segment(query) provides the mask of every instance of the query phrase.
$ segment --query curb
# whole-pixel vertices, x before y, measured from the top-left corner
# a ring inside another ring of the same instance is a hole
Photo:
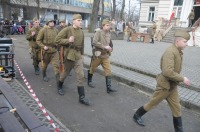
[[[112,73],[112,78],[118,81],[126,84],[132,87],[135,87],[140,90],[151,94],[155,91],[153,90],[155,89],[151,88],[151,86],[145,85],[136,81],[135,81],[128,79],[122,77],[114,73]],[[200,113],[200,106],[199,106],[194,103],[187,100],[185,100],[181,98],[180,99],[180,104],[184,107],[188,109],[194,110],[195,111],[199,113]],[[101,75],[104,75],[104,71],[100,69],[97,68],[96,71],[98,73]],[[89,69],[89,64],[84,63],[84,67],[88,69]],[[112,62],[111,61],[111,65],[114,65],[120,67],[120,66],[114,64],[117,64]],[[124,68],[128,66],[123,66],[123,64],[121,68],[127,69],[126,68]],[[127,70],[134,69],[132,68],[128,68]],[[88,55],[84,55],[89,57],[91,56]],[[143,74],[144,75],[148,76],[149,75]],[[194,89],[190,88],[188,88],[192,90]],[[136,72],[138,71],[133,70]],[[145,73],[144,71],[143,73]],[[153,78],[155,78],[154,76]]]
[[[111,61],[111,64],[117,66],[117,67],[121,67],[121,68],[136,72],[150,77],[155,78],[156,78],[157,75],[150,72],[143,71],[139,69],[123,65],[124,64],[121,64]],[[198,87],[193,85],[187,86],[185,84],[181,83],[177,86],[179,86],[190,89],[191,90],[193,90],[197,92],[200,92],[200,88],[198,88]],[[90,58],[93,56],[86,54],[85,54],[84,55]]]

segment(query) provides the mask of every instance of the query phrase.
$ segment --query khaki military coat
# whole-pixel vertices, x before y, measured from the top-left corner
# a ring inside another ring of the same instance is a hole
[[[158,75],[156,79],[157,81],[157,87],[161,87],[166,89],[175,88],[179,82],[183,82],[184,78],[180,73],[182,68],[182,56],[183,54],[181,50],[180,50],[173,44],[165,51],[161,59],[160,67],[161,69],[161,74]]]
[[[56,28],[51,28],[47,26],[44,27],[39,31],[36,41],[39,46],[43,49],[44,49],[44,46],[48,46],[48,50],[44,52],[51,53],[55,53],[57,51],[56,46],[57,46],[55,40],[56,35],[57,37],[58,31]]]
[[[157,29],[156,23],[154,23],[151,28],[152,32],[151,30],[151,37],[155,37],[154,36],[156,32],[156,28]]]
[[[110,56],[110,52],[109,52],[103,47],[108,46],[110,46],[112,49],[113,47],[111,39],[111,35],[110,32],[106,32],[102,30],[100,30],[96,32],[93,38],[93,43],[92,45],[94,46],[94,50],[102,51],[101,52],[100,58],[108,58]]]
[[[38,34],[41,29],[41,27],[35,28],[36,27],[31,27],[33,28],[29,29],[28,33],[26,34],[26,38],[29,42],[29,46],[32,48],[39,48],[39,47],[36,42],[36,38]],[[35,31],[35,35],[33,36],[31,35],[33,31],[34,33]]]
[[[194,20],[195,16],[194,12],[193,11],[189,14],[188,18],[192,20]]]
[[[83,29],[77,28],[72,27],[74,26],[71,26],[67,27],[60,31],[56,38],[56,42],[59,46],[63,46],[64,48],[64,58],[66,59],[73,60],[71,61],[79,60],[84,53],[84,34],[82,30]],[[75,42],[71,43],[69,41],[70,36],[74,36],[74,41]]]

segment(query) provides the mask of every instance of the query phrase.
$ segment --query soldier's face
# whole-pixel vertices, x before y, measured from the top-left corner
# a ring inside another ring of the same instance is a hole
[[[37,20],[38,21],[34,21],[33,25],[34,23],[34,27],[39,27],[39,21]]]
[[[48,27],[54,27],[54,22],[52,21],[50,21],[48,25],[50,26]]]
[[[66,24],[63,22],[61,22],[60,25],[62,27],[64,27]]]
[[[177,44],[180,49],[184,49],[187,45],[187,40],[183,38],[182,39],[178,39],[177,42]]]
[[[103,30],[108,31],[110,30],[110,24],[106,24],[103,26]]]
[[[78,28],[81,28],[82,26],[82,19],[76,19],[74,20],[73,21],[73,25]]]

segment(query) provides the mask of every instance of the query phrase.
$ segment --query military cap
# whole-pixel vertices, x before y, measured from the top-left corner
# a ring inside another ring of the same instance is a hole
[[[110,21],[106,19],[105,18],[102,22],[102,25],[109,24],[110,24]]]
[[[33,18],[33,21],[38,21],[38,19],[37,18]]]
[[[54,19],[48,19],[46,22],[46,24],[47,26],[49,22],[54,21]]]
[[[177,37],[181,37],[187,40],[191,39],[190,38],[190,34],[186,31],[182,30],[177,30],[179,31],[176,31],[174,36]]]
[[[59,23],[63,22],[63,23],[67,22],[63,19],[58,21],[60,22]]]
[[[73,16],[73,20],[78,19],[82,19],[82,16],[79,14],[74,14]]]

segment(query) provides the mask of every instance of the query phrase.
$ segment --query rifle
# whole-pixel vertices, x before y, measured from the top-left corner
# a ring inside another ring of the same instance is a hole
[[[63,72],[64,70],[64,55],[63,46],[61,46],[60,49],[60,65],[59,69],[60,67],[60,72]]]
[[[41,67],[45,66],[44,65],[44,50],[42,48],[40,54],[41,52]]]

